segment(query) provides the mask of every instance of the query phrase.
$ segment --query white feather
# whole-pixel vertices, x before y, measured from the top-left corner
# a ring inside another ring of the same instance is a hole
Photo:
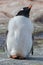
[[[23,57],[26,57],[29,52],[30,52],[32,45],[32,33],[34,29],[33,30],[33,25],[30,19],[26,17],[22,16],[16,16],[10,20],[8,25],[8,29],[7,42],[7,48],[9,55],[21,54]]]

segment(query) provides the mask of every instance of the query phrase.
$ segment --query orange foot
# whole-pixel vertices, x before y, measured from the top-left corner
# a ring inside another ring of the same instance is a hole
[[[21,56],[11,55],[10,58],[15,59],[23,59],[21,60],[25,59],[25,58]]]
[[[18,57],[15,55],[10,55],[10,58],[15,59]]]

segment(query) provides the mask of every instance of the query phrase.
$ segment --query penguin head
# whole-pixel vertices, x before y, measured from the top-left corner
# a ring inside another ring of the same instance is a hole
[[[30,12],[32,5],[31,5],[27,7],[22,8],[24,9],[22,10],[20,10],[17,14],[16,16],[22,16],[29,17]]]

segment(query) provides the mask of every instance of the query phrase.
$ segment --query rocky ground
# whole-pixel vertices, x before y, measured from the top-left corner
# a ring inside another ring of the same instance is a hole
[[[20,60],[18,59],[12,59],[8,58],[7,53],[7,51],[3,52],[5,51],[0,52],[0,65],[43,65],[43,39],[41,43],[39,39],[38,44],[36,43],[35,42],[33,48],[34,54],[32,56],[31,53],[27,59]],[[0,43],[3,45],[5,42],[6,38],[5,34],[1,34],[0,37]]]
[[[37,44],[39,45],[35,45],[34,48],[34,54],[33,55],[29,54],[31,55],[26,59],[21,60],[17,59],[12,59],[8,58],[6,52],[4,53],[5,52],[1,53],[0,54],[0,65],[43,65],[43,44]]]

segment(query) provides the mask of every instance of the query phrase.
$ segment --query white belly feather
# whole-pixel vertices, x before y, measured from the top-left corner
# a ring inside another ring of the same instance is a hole
[[[25,57],[26,57],[29,52],[30,52],[32,45],[32,37],[33,27],[32,23],[29,18],[27,18],[23,16],[17,16],[13,18],[9,21],[8,30],[9,31],[7,37],[7,49],[9,54],[12,55],[16,54],[20,54]]]

